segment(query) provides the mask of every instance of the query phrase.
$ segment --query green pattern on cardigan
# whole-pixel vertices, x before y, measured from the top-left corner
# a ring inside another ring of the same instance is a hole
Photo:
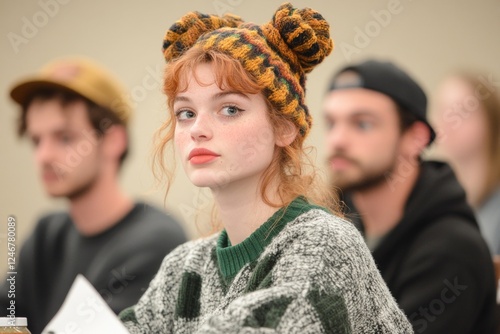
[[[269,328],[276,329],[283,315],[286,311],[289,305],[293,300],[293,298],[287,297],[273,299],[268,302],[261,305],[253,311],[252,315],[246,319],[245,318],[244,327],[265,328]]]
[[[197,318],[199,316],[200,308],[200,303],[199,299],[201,294],[202,279],[199,274],[192,272],[185,272],[183,275],[180,287],[177,301],[176,312],[176,317],[191,319]]]
[[[344,300],[339,295],[323,293],[318,289],[312,289],[307,298],[316,310],[321,321],[322,325],[326,332],[340,334],[348,334],[352,333],[350,327],[348,326],[349,320],[348,312]]]
[[[266,256],[260,261],[254,265],[255,267],[247,285],[245,291],[245,293],[251,292],[259,289],[263,289],[268,287],[272,285],[272,269],[276,263],[277,257],[275,256]]]

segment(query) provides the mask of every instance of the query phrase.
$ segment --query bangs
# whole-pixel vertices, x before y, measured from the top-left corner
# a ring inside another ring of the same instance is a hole
[[[263,87],[260,87],[255,78],[245,70],[239,61],[225,54],[211,50],[206,51],[198,47],[194,47],[189,50],[180,58],[167,66],[165,71],[164,92],[167,96],[169,109],[172,110],[173,106],[173,102],[176,95],[187,90],[188,86],[188,76],[192,74],[199,85],[207,85],[203,83],[196,77],[196,67],[200,64],[211,64],[217,86],[222,90],[233,90],[240,93],[247,94],[256,94],[262,92]]]

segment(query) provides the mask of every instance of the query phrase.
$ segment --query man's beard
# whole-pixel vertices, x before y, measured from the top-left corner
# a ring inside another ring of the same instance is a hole
[[[329,161],[333,158],[337,157],[345,159],[351,162],[360,172],[357,177],[346,179],[346,176],[340,175],[343,173],[331,173],[330,182],[331,187],[339,189],[344,193],[370,190],[379,186],[386,182],[394,172],[397,167],[397,156],[395,151],[394,156],[385,164],[381,167],[377,167],[376,169],[367,167],[355,159],[349,157],[342,153],[336,154],[330,157]]]
[[[99,177],[100,177],[96,170],[95,174],[90,175],[84,182],[75,185],[66,191],[54,194],[50,194],[50,190],[49,193],[51,197],[58,198],[66,198],[70,200],[75,200],[86,195],[87,193],[91,191],[98,181]],[[46,166],[43,168],[53,170],[58,176],[62,182],[65,182],[64,177],[66,176],[59,171],[59,172],[52,166]]]
[[[70,200],[75,200],[79,198],[84,196],[91,191],[91,190],[97,182],[98,177],[96,174],[92,179],[83,184],[78,186],[65,196],[66,197]]]

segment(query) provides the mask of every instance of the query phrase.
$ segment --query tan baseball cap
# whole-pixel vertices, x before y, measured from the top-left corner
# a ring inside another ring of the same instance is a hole
[[[132,114],[132,108],[125,90],[116,78],[105,69],[90,59],[82,57],[72,57],[57,60],[45,65],[37,74],[24,78],[19,81],[11,88],[10,95],[14,101],[21,105],[25,104],[32,94],[41,89],[46,88],[56,88],[68,90],[86,98],[100,106],[110,109],[126,126]]]

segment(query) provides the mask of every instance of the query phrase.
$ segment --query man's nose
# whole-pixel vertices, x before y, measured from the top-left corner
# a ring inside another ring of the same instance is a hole
[[[35,160],[38,165],[41,166],[48,164],[52,162],[53,162],[55,155],[55,151],[54,144],[50,142],[52,141],[46,140],[40,140],[37,145],[35,149]]]
[[[328,131],[326,138],[326,143],[327,147],[330,152],[334,150],[343,149],[347,146],[350,140],[350,135],[349,131],[345,125],[340,124],[336,124],[331,127]]]

